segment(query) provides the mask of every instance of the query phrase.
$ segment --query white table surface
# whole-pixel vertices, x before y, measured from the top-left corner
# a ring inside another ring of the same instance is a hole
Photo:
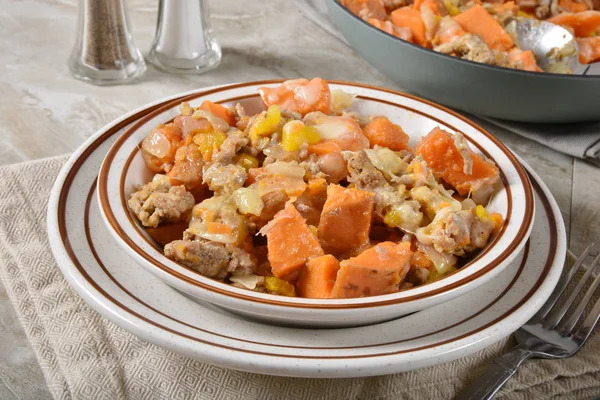
[[[356,81],[394,88],[398,87],[372,68],[349,48],[304,18],[291,1],[269,0],[258,1],[211,0],[211,21],[215,36],[223,47],[223,61],[217,70],[199,76],[178,76],[165,74],[150,67],[143,79],[135,84],[110,87],[97,87],[71,79],[66,64],[73,41],[77,8],[77,0],[0,0],[0,165],[15,163],[72,152],[101,126],[127,111],[161,97],[205,86],[248,80],[319,76],[324,78]],[[600,244],[600,169],[498,128],[488,128],[526,160],[541,176],[550,187],[559,204],[568,229],[571,248],[577,253],[593,239]],[[4,290],[0,284],[0,399],[43,399],[50,398],[41,370]],[[134,35],[140,49],[147,52],[155,31],[157,1],[129,0],[129,9]]]

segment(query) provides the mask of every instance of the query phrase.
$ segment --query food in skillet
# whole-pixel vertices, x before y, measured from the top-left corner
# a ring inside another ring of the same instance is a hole
[[[358,115],[350,110],[353,99],[350,94],[337,90],[330,91],[327,81],[317,78],[285,81],[280,87],[258,89],[267,110],[249,116],[240,104],[230,108],[206,100],[196,109],[185,103],[180,106],[181,114],[168,124],[158,126],[142,141],[141,150],[148,168],[157,175],[132,195],[127,203],[147,231],[163,247],[166,256],[206,276],[245,289],[282,295],[315,298],[351,298],[392,293],[439,279],[452,272],[483,248],[503,224],[503,218],[484,207],[499,180],[499,169],[490,161],[473,152],[462,135],[435,128],[413,149],[404,130],[382,115]]]
[[[403,40],[411,42],[438,52],[477,62],[522,70],[541,72],[531,51],[521,49],[516,45],[517,40],[511,35],[509,21],[520,18],[531,18],[548,21],[564,27],[575,36],[579,49],[579,59],[582,64],[588,64],[600,60],[600,0],[517,0],[513,1],[497,0],[341,0],[340,2],[353,13],[374,26]]]

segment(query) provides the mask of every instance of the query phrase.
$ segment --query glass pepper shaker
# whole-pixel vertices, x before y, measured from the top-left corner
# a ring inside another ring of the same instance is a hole
[[[68,63],[70,72],[75,78],[98,85],[118,84],[128,82],[142,75],[146,69],[146,64],[130,33],[129,22],[125,0],[79,0],[79,7],[77,33],[75,44]]]
[[[212,36],[209,27],[209,13],[208,6],[204,0],[160,0],[156,34],[153,44],[147,57],[148,61],[160,69],[172,73],[201,73],[218,66],[221,60],[221,49],[218,43]]]

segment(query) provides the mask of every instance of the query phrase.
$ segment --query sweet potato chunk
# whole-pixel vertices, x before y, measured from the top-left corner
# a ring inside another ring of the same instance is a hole
[[[321,142],[316,144],[308,146],[308,152],[312,154],[320,155],[324,155],[330,153],[340,153],[341,149],[339,145],[333,142]]]
[[[422,156],[435,175],[439,178],[441,178],[454,187],[462,195],[467,195],[470,191],[474,192],[485,187],[489,187],[499,180],[499,170],[495,165],[483,159],[480,155],[476,154],[469,150],[472,163],[472,169],[471,174],[464,173],[464,167],[465,163],[463,157],[457,148],[454,139],[451,134],[438,128],[434,128],[429,134],[422,139],[416,149],[416,154]]]
[[[304,122],[318,131],[321,138],[322,142],[332,142],[338,146],[341,150],[358,151],[369,147],[369,140],[364,134],[360,126],[355,118],[348,116],[334,116],[326,115],[320,112],[316,112],[305,115]],[[317,146],[317,144],[311,146]]]
[[[406,6],[408,7],[402,7],[397,9],[391,13],[391,19],[393,23],[399,27],[409,28],[412,32],[414,42],[422,46],[427,46],[428,42],[426,38],[425,26],[421,17],[421,13],[416,9]]]
[[[363,252],[358,256],[341,262],[336,281],[331,292],[331,298],[351,298],[380,295],[398,292],[398,286],[409,272],[412,253],[410,249],[410,243],[404,242],[398,244],[391,242],[383,242]]]
[[[327,181],[323,178],[318,178],[314,177],[309,180],[307,188],[298,198],[294,204],[296,208],[307,222],[309,224],[315,226],[319,225],[320,216],[327,197]]]
[[[331,108],[331,95],[328,83],[324,80],[320,78],[315,78],[310,81],[306,79],[296,79],[283,82],[281,86],[273,88],[269,87],[262,87],[258,89],[264,103],[268,107],[272,105],[276,105],[286,110],[298,112],[304,116],[308,113],[314,111],[319,111],[328,114]]]
[[[422,6],[425,5],[430,8],[433,13],[438,16],[444,16],[448,15],[448,10],[444,3],[440,0],[414,0],[413,6],[415,9],[420,11]]]
[[[574,35],[578,37],[588,37],[596,35],[600,26],[600,11],[584,11],[586,12],[570,13],[561,13],[547,20],[549,22],[559,25],[571,28],[574,32]]]
[[[267,235],[268,259],[271,265],[273,275],[279,278],[293,283],[298,277],[302,268],[310,258],[323,255],[323,251],[318,240],[295,207],[291,204],[287,204],[286,208],[277,213],[269,224],[264,227],[262,231]]]
[[[296,286],[297,292],[300,297],[313,298],[329,298],[340,267],[339,261],[333,256],[328,254],[323,256],[317,257],[310,260],[302,270]]]
[[[503,51],[509,51],[514,45],[511,37],[493,16],[489,13],[480,5],[475,5],[454,17],[454,18],[461,26],[467,32],[480,36],[487,45],[492,49]]]
[[[412,42],[412,32],[410,28],[402,27],[393,24],[389,21],[384,21],[379,19],[371,18],[367,20],[367,22],[381,30],[387,33],[407,41]]]
[[[386,17],[386,11],[381,1],[379,0],[342,0],[341,3],[353,13],[361,18],[366,19],[370,18],[385,19]]]
[[[211,113],[215,116],[222,119],[227,122],[231,126],[236,126],[236,122],[235,118],[228,108],[222,105],[214,103],[206,99],[199,108],[207,111]]]
[[[559,8],[572,13],[583,12],[589,10],[589,7],[587,3],[583,1],[579,2],[574,0],[559,0],[558,3]]]
[[[588,64],[600,60],[600,36],[594,36],[596,37],[584,38],[576,38],[578,44],[579,50],[579,59],[582,64]]]
[[[443,44],[450,43],[467,34],[458,23],[452,17],[446,17],[441,19],[438,29],[432,41],[433,45],[436,46]]]
[[[530,50],[523,51],[517,48],[513,48],[508,54],[511,61],[521,61],[523,65],[523,70],[531,71],[536,72],[540,72],[542,71],[537,64],[535,57],[532,51]]]
[[[329,185],[327,189],[327,199],[324,205],[318,228],[318,235],[325,252],[335,254],[342,254],[358,248],[368,243],[374,200],[374,194],[358,189],[348,189],[338,185]]]
[[[367,124],[363,130],[364,133],[369,140],[371,146],[377,145],[385,147],[395,151],[406,149],[409,139],[408,135],[403,131],[401,127],[392,123],[387,117],[377,117]]]

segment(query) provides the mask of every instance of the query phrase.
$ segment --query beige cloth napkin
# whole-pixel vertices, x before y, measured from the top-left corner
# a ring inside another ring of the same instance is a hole
[[[405,373],[378,377],[345,379],[304,379],[275,377],[229,370],[197,361],[161,348],[138,338],[110,322],[88,306],[66,282],[52,256],[46,236],[46,206],[52,184],[66,156],[3,167],[0,171],[0,278],[17,313],[38,359],[54,399],[311,399],[451,399],[481,373],[490,361],[509,347],[507,338],[473,355],[441,365]],[[596,333],[576,357],[559,361],[533,360],[526,363],[500,392],[496,399],[590,399],[600,394],[600,331]]]

